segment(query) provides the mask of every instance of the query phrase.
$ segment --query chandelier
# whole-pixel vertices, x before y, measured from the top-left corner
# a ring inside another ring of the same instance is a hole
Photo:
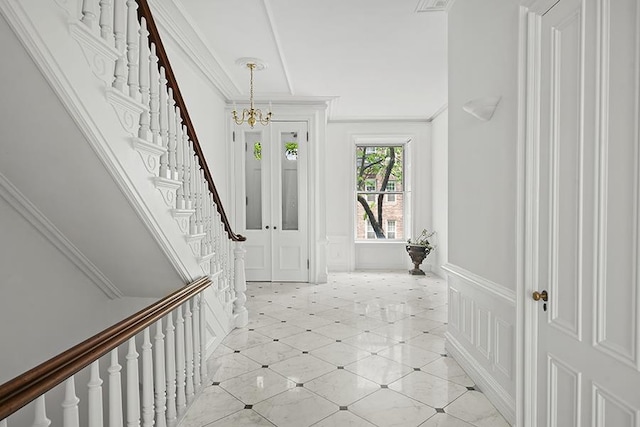
[[[254,70],[261,70],[265,68],[265,64],[258,61],[258,60],[246,58],[242,58],[237,62],[242,65],[246,65],[250,72],[250,109],[243,109],[241,117],[234,108],[232,114],[235,124],[240,125],[246,122],[252,129],[257,122],[263,125],[268,125],[271,119],[272,112],[270,111],[263,115],[263,112],[259,109],[255,109],[253,95],[254,97],[253,78]]]

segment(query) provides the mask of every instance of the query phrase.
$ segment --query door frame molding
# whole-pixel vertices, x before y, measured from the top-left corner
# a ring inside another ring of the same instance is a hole
[[[540,83],[542,20],[543,15],[561,0],[527,0],[522,2],[520,9],[518,69],[518,161],[517,171],[518,186],[517,221],[517,268],[516,315],[517,329],[520,333],[516,335],[516,362],[518,366],[516,377],[516,424],[526,427],[537,427],[538,371],[537,361],[538,345],[538,308],[529,295],[538,288],[538,248],[536,236],[538,231],[539,221],[537,210],[539,198],[538,156],[540,143],[539,127],[541,114],[540,109]]]

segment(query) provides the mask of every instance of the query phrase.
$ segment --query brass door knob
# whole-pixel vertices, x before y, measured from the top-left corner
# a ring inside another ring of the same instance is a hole
[[[543,300],[541,301],[547,302],[548,300],[548,294],[546,290],[541,291],[543,292],[534,291],[532,295],[533,299],[536,301]]]

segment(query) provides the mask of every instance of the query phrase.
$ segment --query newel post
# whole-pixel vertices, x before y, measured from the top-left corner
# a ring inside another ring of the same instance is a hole
[[[247,299],[245,294],[246,290],[245,266],[244,259],[246,252],[242,241],[235,242],[234,257],[235,280],[234,286],[236,294],[236,299],[234,303],[234,314],[235,327],[239,328],[247,326],[248,322],[248,312],[245,306]]]

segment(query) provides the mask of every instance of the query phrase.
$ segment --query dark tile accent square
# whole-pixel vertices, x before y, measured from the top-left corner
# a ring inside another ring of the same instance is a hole
[[[269,299],[268,303],[272,303],[271,299],[270,301]]]
[[[475,387],[467,387],[466,386],[467,390],[471,391],[475,391],[476,390]]]
[[[292,307],[290,306],[288,307],[286,308],[288,309],[292,309]]]
[[[260,367],[264,368],[268,368],[270,366],[268,365],[263,365]]]
[[[371,355],[377,355],[377,353],[375,352],[371,352]]]
[[[400,344],[404,344],[407,342],[403,341],[399,341]]]
[[[421,369],[419,368],[414,368],[414,371],[421,371]]]
[[[337,366],[337,369],[344,369],[344,366]]]
[[[336,340],[336,342],[342,342],[342,340]]]
[[[296,387],[303,387],[303,383],[298,383],[297,382]]]
[[[255,331],[255,329],[247,329],[250,331]]]
[[[448,357],[448,355],[446,354],[441,354],[442,357]]]
[[[388,385],[381,385],[382,390],[383,389],[387,389],[388,387]]]
[[[334,321],[334,323],[340,323],[340,321]]]
[[[280,340],[278,339],[273,339],[274,342],[278,342]]]
[[[417,316],[413,314],[411,315],[409,316],[411,317],[415,317]]]
[[[315,314],[313,313],[308,314],[311,316],[315,316]]]
[[[265,315],[265,313],[261,312],[260,311],[259,315]]]
[[[240,350],[234,350],[234,353],[240,353]]]
[[[347,411],[348,409],[348,407],[346,406],[341,406],[338,408],[342,411]]]
[[[220,384],[220,382],[214,382],[213,381],[212,386],[219,386]]]
[[[282,320],[281,323],[286,323],[287,321],[286,320]]]
[[[302,354],[309,354],[309,352],[307,351],[302,351]]]
[[[313,330],[309,329],[306,329],[307,332],[311,332]]]
[[[424,334],[428,334],[430,332],[426,331],[423,331]]]
[[[367,333],[370,333],[370,330],[366,330],[363,332]]]
[[[363,314],[361,314],[358,316],[365,317],[365,315]]]
[[[442,408],[435,408],[436,412],[439,413],[443,413],[446,411]]]
[[[244,409],[252,409],[253,405],[245,405]]]

